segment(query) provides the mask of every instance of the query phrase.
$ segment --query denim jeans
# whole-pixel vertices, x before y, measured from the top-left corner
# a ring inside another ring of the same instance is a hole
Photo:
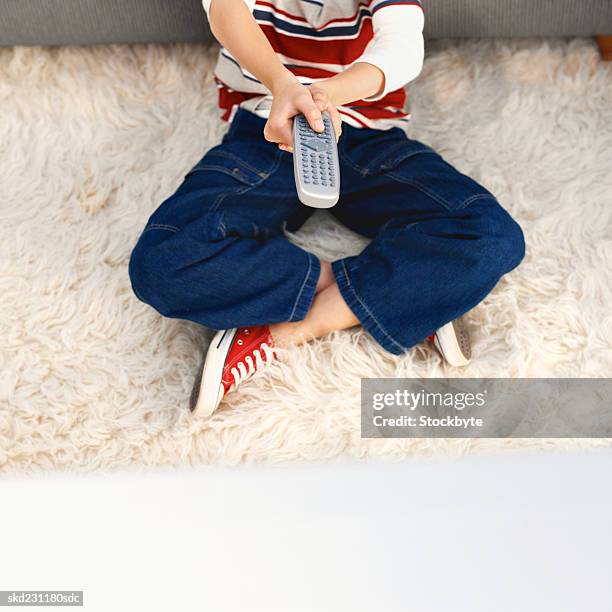
[[[329,211],[345,226],[373,240],[360,254],[333,262],[333,271],[343,298],[368,333],[388,351],[399,354],[481,302],[502,276],[518,265],[524,254],[524,240],[520,227],[485,188],[452,167],[428,146],[408,138],[401,129],[384,130],[358,129],[345,125],[339,144],[341,179],[341,201]],[[295,231],[314,211],[298,202],[294,184],[292,155],[263,140],[264,120],[247,111],[239,110],[221,144],[209,150],[198,164],[187,174],[180,188],[152,214],[133,251],[128,269],[135,294],[165,316],[190,320],[215,329],[303,320],[312,305],[321,265],[316,256],[286,240],[282,227]]]

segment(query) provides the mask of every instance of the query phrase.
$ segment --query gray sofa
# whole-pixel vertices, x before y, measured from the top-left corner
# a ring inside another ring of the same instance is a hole
[[[137,42],[194,42],[211,40],[200,0],[0,0],[0,46],[86,44]],[[430,38],[475,37],[584,36],[612,34],[612,0],[424,0],[427,15],[426,36]]]

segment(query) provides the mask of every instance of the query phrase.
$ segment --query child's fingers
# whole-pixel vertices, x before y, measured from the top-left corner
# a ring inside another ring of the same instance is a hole
[[[315,103],[321,112],[325,110],[329,103],[327,95],[320,91],[315,90],[313,93],[311,89],[312,96]]]
[[[317,106],[322,112],[327,111],[330,115],[335,131],[337,140],[339,139],[341,132],[341,123],[342,121],[339,113],[334,105],[330,103],[328,96],[324,91],[311,89],[312,96]]]
[[[341,116],[336,107],[332,105],[329,105],[328,111],[332,121],[336,136],[336,140],[338,141],[341,135],[342,131],[342,121]]]
[[[305,116],[312,129],[318,132],[324,131],[324,125],[321,112],[311,95],[307,95],[300,99],[298,106],[298,110]]]
[[[294,149],[293,146],[288,145],[284,144],[280,144],[278,145],[279,149],[280,149],[286,152],[293,153]]]
[[[265,139],[271,142],[279,144],[293,144],[292,125],[292,119],[288,117],[283,117],[279,115],[270,115],[264,129],[264,135]]]

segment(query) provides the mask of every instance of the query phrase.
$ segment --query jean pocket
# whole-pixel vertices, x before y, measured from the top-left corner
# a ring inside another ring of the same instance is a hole
[[[187,176],[196,173],[210,171],[222,173],[247,186],[255,186],[268,178],[276,169],[280,161],[280,150],[274,150],[258,151],[256,155],[247,156],[238,152],[236,148],[225,143],[210,150],[198,164],[191,170]]]
[[[393,146],[383,154],[371,163],[372,171],[383,173],[389,172],[399,167],[406,161],[417,156],[428,155],[438,156],[431,148],[424,144],[414,140],[406,139],[406,140]]]
[[[356,134],[348,145],[341,141],[341,155],[344,161],[354,168],[363,176],[370,176],[379,175],[392,170],[403,161],[411,157],[423,154],[435,154],[431,148],[418,141],[407,138],[404,132],[398,128],[387,130],[364,130],[364,134]]]
[[[379,171],[395,181],[406,184],[418,190],[448,210],[455,210],[463,208],[479,198],[488,197],[493,198],[492,194],[475,180],[456,169],[432,149],[416,141],[408,141],[408,144],[389,151],[384,160],[378,164]]]

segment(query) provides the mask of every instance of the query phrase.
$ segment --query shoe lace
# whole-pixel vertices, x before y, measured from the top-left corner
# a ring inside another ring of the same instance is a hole
[[[231,368],[230,372],[234,379],[231,389],[233,389],[246,379],[253,375],[257,369],[266,365],[273,360],[273,349],[264,341],[259,348],[254,350],[252,356],[248,355],[234,367]]]

